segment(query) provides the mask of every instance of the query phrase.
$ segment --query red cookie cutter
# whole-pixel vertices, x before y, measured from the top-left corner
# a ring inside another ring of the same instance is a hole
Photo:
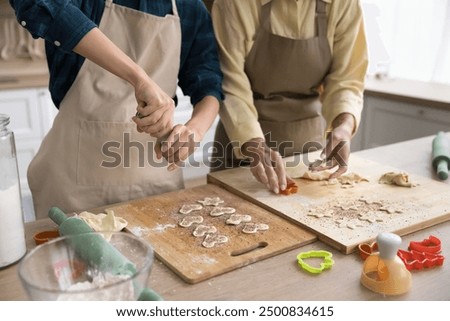
[[[445,257],[439,254],[419,252],[414,250],[407,251],[399,249],[397,253],[398,257],[403,261],[405,265],[408,270],[421,270],[424,268],[430,268],[435,266],[439,266],[443,265]]]
[[[429,253],[433,253],[435,254],[440,252],[441,250],[441,243],[440,239],[436,237],[431,235],[428,239],[424,239],[423,241],[419,242],[411,241],[409,245],[409,250],[412,250],[420,252]]]

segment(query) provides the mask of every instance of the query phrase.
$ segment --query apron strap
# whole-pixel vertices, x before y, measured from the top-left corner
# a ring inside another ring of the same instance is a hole
[[[176,0],[172,0],[172,5],[173,15],[177,17],[179,16],[177,7],[176,2]]]
[[[326,38],[327,32],[327,22],[326,7],[326,3],[322,0],[316,0],[316,19],[317,33],[319,37],[321,36],[325,36]]]
[[[113,3],[113,0],[105,0],[105,7],[111,7]]]
[[[271,25],[270,18],[271,6],[272,2],[270,1],[261,7],[260,20],[264,29],[269,32],[271,31]]]

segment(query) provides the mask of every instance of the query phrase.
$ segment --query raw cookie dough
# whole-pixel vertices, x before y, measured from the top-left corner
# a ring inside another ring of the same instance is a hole
[[[250,222],[252,218],[250,215],[244,214],[233,214],[226,220],[226,224],[234,225],[238,225],[242,222],[246,223]]]
[[[111,232],[116,231],[120,231],[127,226],[128,222],[124,219],[120,217],[115,217],[113,210],[106,209],[105,211],[106,213],[95,214],[85,211],[77,215],[90,226],[94,231],[101,232],[106,231]]]
[[[185,227],[190,227],[192,224],[197,223],[199,224],[203,222],[203,217],[201,216],[186,216],[188,217],[184,217],[179,223],[180,226]]]
[[[330,177],[333,172],[329,170],[324,171],[320,171],[316,172],[310,171],[305,172],[301,178],[316,181],[325,181],[325,185],[332,185],[341,184],[341,188],[351,188],[355,186],[355,184],[365,181],[366,183],[369,180],[355,173],[350,173],[342,175],[336,178],[330,179]]]
[[[242,232],[247,234],[251,234],[255,233],[259,231],[264,231],[269,229],[269,227],[267,224],[259,223],[247,223],[244,225],[244,229],[243,227]]]
[[[364,182],[369,182],[369,180],[363,177],[358,174],[354,173],[347,173],[349,174],[345,174],[337,178],[338,181],[343,185],[352,185],[352,187],[355,183]]]
[[[193,232],[193,236],[198,237],[202,237],[206,234],[212,234],[217,232],[217,228],[211,225],[198,225]]]
[[[184,214],[188,214],[192,212],[193,211],[197,211],[202,209],[203,207],[202,205],[198,204],[184,204],[179,211],[179,213]]]
[[[206,206],[209,205],[216,206],[222,203],[224,203],[225,202],[218,197],[212,197],[214,198],[205,197],[204,200],[200,200],[196,201]]]
[[[326,170],[322,171],[316,171],[318,172],[310,171],[306,171],[300,178],[316,181],[319,181],[328,180],[331,175],[333,172],[329,170]]]
[[[217,245],[218,244],[220,244],[228,242],[228,237],[224,235],[212,234],[207,234],[204,239],[201,245],[207,248],[211,248]]]
[[[414,187],[417,185],[412,183],[409,179],[409,175],[405,172],[387,172],[380,177],[379,182],[381,184],[387,184],[400,186],[405,187]]]
[[[234,208],[230,207],[215,207],[211,210],[210,215],[210,216],[217,217],[215,216],[220,216],[224,214],[231,214],[235,212],[236,211]]]

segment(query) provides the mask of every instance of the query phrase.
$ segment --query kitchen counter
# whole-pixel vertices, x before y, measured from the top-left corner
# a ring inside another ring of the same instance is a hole
[[[420,241],[431,235],[439,237],[443,246],[442,253],[447,259],[441,267],[412,272],[413,276],[413,286],[409,292],[400,296],[384,296],[370,291],[361,285],[359,280],[362,269],[362,262],[357,253],[345,255],[319,241],[305,246],[244,267],[193,285],[186,283],[158,260],[156,260],[151,273],[150,286],[163,296],[167,300],[281,300],[285,301],[296,300],[331,300],[335,301],[348,300],[450,300],[450,268],[448,260],[450,256],[450,221],[404,236],[401,248],[406,249],[410,241]],[[419,175],[436,179],[431,163],[431,142],[434,136],[427,137],[354,153],[362,157],[389,165]],[[307,250],[320,249],[331,251],[335,262],[333,267],[319,275],[309,275],[296,265],[296,254]],[[19,282],[16,265],[0,270],[0,300],[26,300],[26,295]],[[32,235],[36,232],[56,226],[48,219],[26,223],[27,245],[29,250],[34,247]],[[442,188],[450,188],[450,179],[442,184]]]
[[[372,76],[367,78],[365,84],[365,96],[379,97],[414,105],[422,105],[446,110],[450,110],[450,85],[412,80],[391,78],[383,78],[379,79]]]

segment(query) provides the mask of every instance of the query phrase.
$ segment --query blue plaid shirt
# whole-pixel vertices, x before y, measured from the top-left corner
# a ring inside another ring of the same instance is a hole
[[[74,81],[85,59],[71,51],[85,34],[99,24],[104,8],[104,0],[9,0],[15,10],[18,21],[36,38],[44,38],[46,42],[46,51],[50,77],[49,87],[54,104],[58,107]],[[191,97],[191,101],[194,105],[206,96],[211,95],[221,100],[223,96],[221,87],[222,77],[219,63],[216,43],[209,13],[201,0],[176,0],[181,23],[182,41],[179,76],[179,85],[185,94]],[[161,16],[172,13],[172,0],[115,0],[114,3],[154,15]]]

